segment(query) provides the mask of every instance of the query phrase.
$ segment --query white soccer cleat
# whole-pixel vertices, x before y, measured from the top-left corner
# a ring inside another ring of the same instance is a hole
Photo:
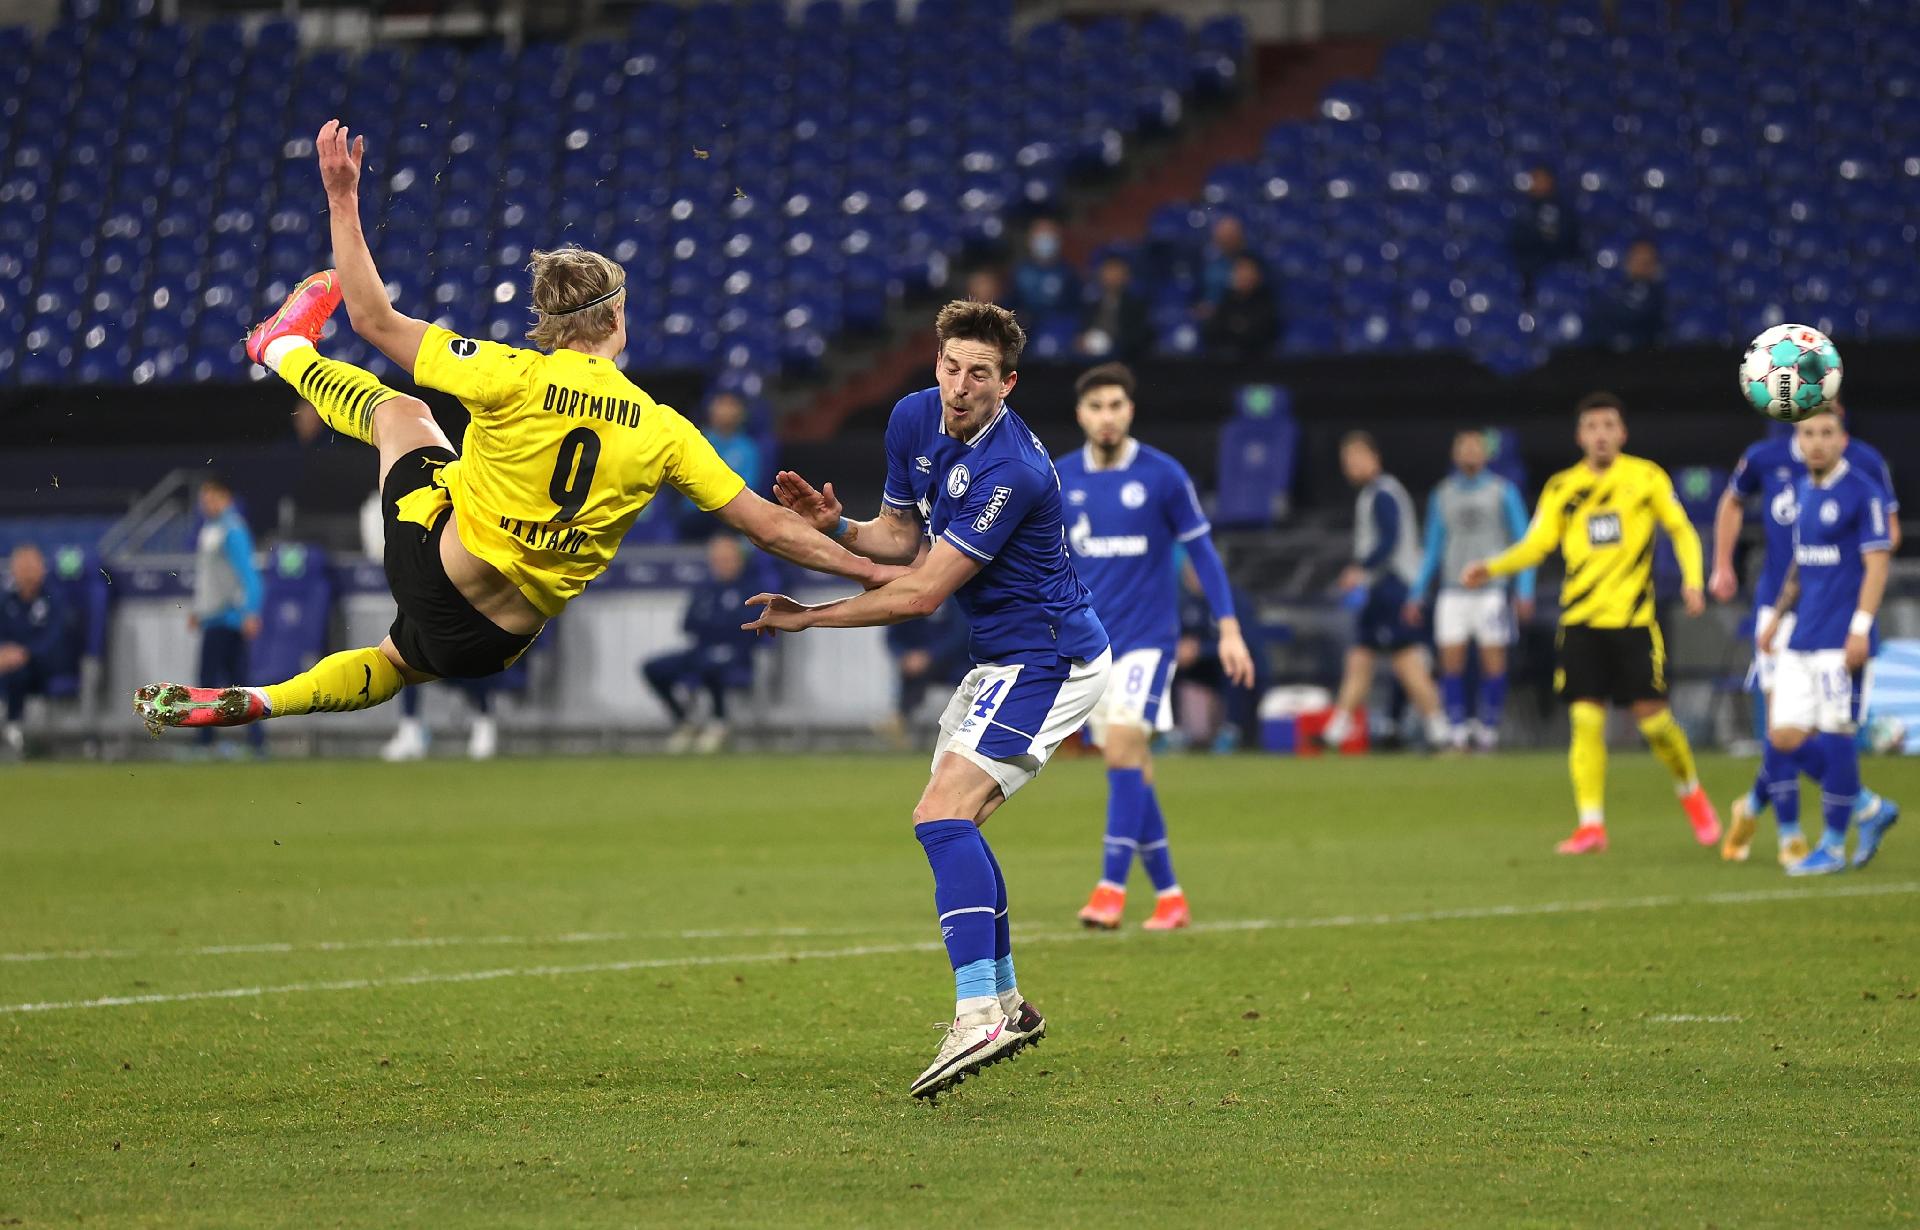
[[[383,760],[389,762],[400,762],[422,760],[427,754],[427,741],[423,726],[417,720],[405,719],[381,750],[380,755]]]
[[[947,1029],[940,1049],[933,1061],[910,1086],[910,1095],[917,1098],[930,1098],[957,1085],[967,1077],[1011,1055],[1020,1045],[1024,1037],[1000,1007],[995,1006],[958,1018]]]
[[[498,751],[498,729],[494,719],[488,716],[476,717],[470,734],[467,753],[470,759],[478,761],[489,760],[495,757]]]
[[[730,729],[724,721],[713,720],[701,727],[693,740],[692,749],[696,754],[707,755],[715,754],[724,748],[730,735]]]

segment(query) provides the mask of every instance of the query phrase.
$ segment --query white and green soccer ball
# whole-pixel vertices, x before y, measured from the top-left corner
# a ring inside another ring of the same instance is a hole
[[[1842,363],[1836,348],[1822,332],[1807,325],[1787,323],[1768,328],[1750,343],[1740,368],[1741,389],[1751,407],[1779,421],[1798,422],[1836,404],[1842,383]]]

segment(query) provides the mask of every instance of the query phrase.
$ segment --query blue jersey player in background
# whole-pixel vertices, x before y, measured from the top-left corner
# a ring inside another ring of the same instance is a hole
[[[1751,445],[1742,456],[1717,509],[1709,590],[1717,601],[1728,602],[1738,593],[1733,557],[1748,501],[1757,502],[1763,534],[1764,559],[1754,592],[1756,640],[1774,614],[1780,591],[1793,560],[1798,488],[1809,468],[1796,432],[1788,431]],[[1751,789],[1734,801],[1720,854],[1728,861],[1746,861],[1760,818],[1771,802],[1775,807],[1781,865],[1790,867],[1805,858],[1810,848],[1799,826],[1799,771],[1786,756],[1768,751]],[[1843,456],[1850,470],[1879,484],[1884,492],[1891,550],[1899,550],[1898,502],[1887,463],[1877,449],[1845,433],[1843,419],[1836,418],[1845,441]],[[1763,699],[1763,711],[1771,705],[1776,669],[1776,654],[1756,644],[1753,684]],[[1897,804],[1863,788],[1856,800],[1857,817],[1864,821],[1887,823],[1898,814]],[[1791,636],[1794,621],[1790,616],[1781,622],[1776,649]]]
[[[1175,459],[1132,438],[1134,376],[1123,364],[1107,363],[1086,371],[1076,382],[1078,423],[1087,437],[1084,447],[1054,460],[1064,492],[1069,552],[1112,642],[1113,668],[1105,694],[1091,716],[1090,728],[1105,757],[1109,790],[1102,874],[1079,920],[1089,927],[1114,930],[1121,922],[1130,865],[1137,851],[1156,892],[1155,910],[1143,925],[1154,931],[1188,926],[1191,912],[1173,871],[1166,826],[1152,782],[1150,746],[1154,734],[1171,729],[1174,658],[1180,630],[1175,544],[1185,545],[1218,627],[1219,656],[1228,679],[1244,688],[1253,685],[1254,665],[1241,631],[1225,569],[1210,539],[1210,528],[1189,476]]]
[[[1059,479],[1042,444],[1005,403],[1026,337],[1010,311],[989,303],[956,300],[937,317],[936,388],[909,395],[894,407],[886,433],[887,473],[880,516],[857,524],[844,518],[830,484],[820,492],[791,471],[775,478],[779,500],[849,548],[881,563],[917,562],[910,573],[858,596],[812,608],[770,593],[748,600],[764,609],[750,627],[773,631],[888,625],[927,615],[953,596],[967,617],[974,663],[943,715],[929,782],[913,812],[914,830],[934,872],[936,910],[956,982],[956,1015],[934,1060],[909,1087],[915,1097],[931,1097],[1040,1038],[1046,1023],[1015,987],[1006,882],[979,828],[1000,805],[1036,776],[1060,743],[1084,724],[1105,687],[1111,664],[1108,637],[1066,553]]]
[[[1798,423],[1794,439],[1809,472],[1796,485],[1793,561],[1759,638],[1761,650],[1777,652],[1774,692],[1769,708],[1770,752],[1794,758],[1793,768],[1778,767],[1797,784],[1797,772],[1805,771],[1821,784],[1824,833],[1818,847],[1786,868],[1790,876],[1829,874],[1848,869],[1845,844],[1860,788],[1857,730],[1862,713],[1874,623],[1883,597],[1890,565],[1891,537],[1886,493],[1879,480],[1856,468],[1843,456],[1848,437],[1838,417],[1828,411]],[[1869,863],[1899,813],[1884,807],[1861,818],[1852,867]],[[1794,626],[1783,635],[1782,624],[1791,614]]]

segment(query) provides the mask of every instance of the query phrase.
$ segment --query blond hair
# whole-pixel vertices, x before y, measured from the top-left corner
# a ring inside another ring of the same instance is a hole
[[[594,345],[614,334],[623,304],[624,270],[609,257],[572,245],[551,251],[535,251],[527,267],[531,275],[531,300],[536,320],[525,336],[538,348],[552,350],[576,344]]]

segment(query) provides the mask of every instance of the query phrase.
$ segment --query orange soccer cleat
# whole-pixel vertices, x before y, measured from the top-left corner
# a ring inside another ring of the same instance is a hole
[[[1142,923],[1144,929],[1154,931],[1167,931],[1189,927],[1191,920],[1189,906],[1183,893],[1175,891],[1157,898],[1155,909],[1152,915]]]
[[[1703,787],[1696,783],[1691,791],[1682,797],[1681,801],[1697,842],[1704,846],[1713,846],[1720,840],[1722,829],[1716,812]]]
[[[1125,904],[1125,890],[1102,884],[1095,888],[1087,904],[1078,914],[1079,919],[1087,928],[1113,930],[1120,926]]]
[[[264,365],[267,345],[282,337],[300,337],[310,342],[317,342],[327,320],[340,305],[342,293],[334,270],[324,270],[304,278],[293,290],[275,313],[251,329],[246,338],[246,353],[253,362]]]
[[[1608,842],[1606,830],[1603,824],[1591,823],[1578,826],[1571,836],[1564,840],[1556,846],[1556,854],[1573,855],[1605,852]]]

